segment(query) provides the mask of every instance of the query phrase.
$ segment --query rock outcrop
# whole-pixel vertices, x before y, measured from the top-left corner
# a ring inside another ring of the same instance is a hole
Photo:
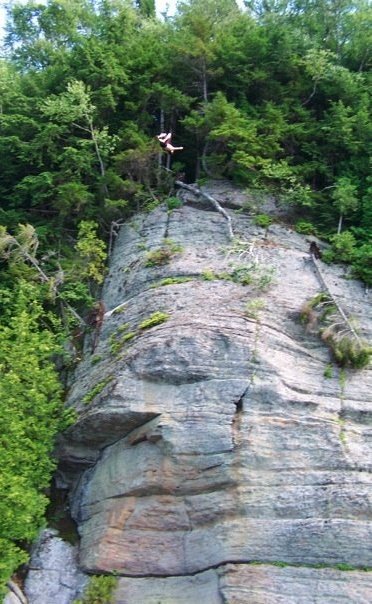
[[[25,585],[26,603],[31,604],[69,604],[82,593],[87,583],[87,577],[78,569],[77,554],[77,547],[70,544],[57,536],[56,531],[52,529],[45,529],[41,534],[33,549]]]
[[[362,568],[372,567],[371,488],[371,371],[356,372],[325,369],[331,360],[323,341],[306,330],[299,320],[300,307],[322,289],[305,238],[276,223],[265,229],[255,226],[250,215],[229,210],[237,240],[230,240],[225,218],[191,197],[182,207],[169,213],[164,206],[131,220],[119,232],[103,293],[106,312],[97,347],[92,353],[87,346],[71,387],[68,403],[78,411],[79,419],[60,441],[61,472],[71,488],[71,511],[81,533],[80,564],[87,573],[118,573],[117,604],[184,603],[248,603],[372,602],[371,575]],[[343,278],[343,267],[321,267],[330,290],[348,315],[357,318],[361,337],[369,339],[372,329],[369,301],[360,283]],[[223,204],[222,190],[209,190]],[[228,191],[230,207],[235,204],[233,190]]]

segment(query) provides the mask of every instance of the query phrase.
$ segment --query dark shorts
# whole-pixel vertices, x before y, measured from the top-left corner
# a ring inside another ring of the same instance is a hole
[[[161,141],[159,141],[159,143],[162,148],[166,148],[166,143]]]

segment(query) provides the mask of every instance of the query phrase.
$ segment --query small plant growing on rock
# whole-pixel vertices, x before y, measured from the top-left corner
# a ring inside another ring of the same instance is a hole
[[[99,382],[83,397],[82,401],[85,405],[91,403],[94,398],[101,393],[106,386],[112,381],[113,377],[114,376],[110,375],[105,378]]]
[[[182,251],[182,246],[181,246],[170,239],[164,239],[162,246],[158,248],[147,253],[145,263],[145,267],[152,267],[161,266],[169,263],[173,256],[177,253]]]
[[[260,311],[264,309],[265,307],[265,303],[262,299],[256,298],[254,298],[248,302],[245,307],[245,315],[250,318],[257,320],[259,316]]]
[[[159,311],[155,311],[151,316],[144,320],[139,324],[139,328],[142,329],[148,329],[155,326],[160,324],[163,323],[168,320],[170,315],[164,312]]]
[[[97,354],[91,357],[91,364],[94,365],[100,362],[102,359],[103,358],[102,355],[99,355]]]
[[[363,342],[357,335],[350,322],[342,311],[327,293],[321,292],[303,305],[300,314],[300,319],[307,327],[310,331],[316,331],[321,338],[328,346],[337,364],[342,367],[350,367],[354,369],[361,369],[365,367],[369,364],[372,354],[372,348]]]
[[[166,247],[162,247],[147,253],[146,258],[145,267],[154,267],[164,265],[170,262],[172,257],[172,253],[170,249]]]
[[[138,334],[134,331],[128,332],[130,325],[129,323],[125,323],[118,328],[116,333],[112,334],[109,339],[110,345],[110,349],[111,353],[115,355],[119,354],[126,342],[134,338]],[[122,333],[126,332],[128,333]]]
[[[331,379],[333,376],[333,367],[331,363],[328,363],[325,368],[323,374],[324,377],[328,379]]]
[[[274,270],[271,268],[265,268],[261,265],[253,263],[247,265],[235,267],[230,274],[230,277],[233,282],[238,283],[244,286],[251,285],[257,289],[264,290],[270,286],[273,280],[274,274]]]
[[[193,279],[190,277],[169,277],[163,279],[158,282],[153,284],[151,287],[153,288],[171,285],[188,282],[189,281]]]
[[[75,600],[73,604],[112,604],[114,601],[114,594],[118,581],[117,577],[110,575],[95,575],[90,578],[89,582],[84,594],[83,598],[79,600]]]
[[[269,215],[265,214],[257,214],[253,219],[255,225],[266,229],[271,225],[273,221],[271,217]]]
[[[211,281],[217,279],[217,277],[215,273],[211,270],[209,269],[207,269],[203,271],[201,275],[204,281]]]
[[[180,207],[183,205],[181,200],[178,198],[173,196],[166,199],[167,206],[169,211],[171,211]]]
[[[321,337],[327,344],[331,350],[338,365],[342,367],[350,367],[354,369],[363,369],[369,365],[372,354],[372,348],[356,339],[346,335],[340,335],[336,332],[332,330],[332,326],[321,332]]]

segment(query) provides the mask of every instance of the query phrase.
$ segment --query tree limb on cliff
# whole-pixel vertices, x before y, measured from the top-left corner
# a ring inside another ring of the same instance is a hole
[[[199,188],[194,185],[188,185],[182,182],[183,181],[176,180],[175,183],[178,186],[184,189],[191,191],[195,196],[204,198],[212,204],[216,211],[223,215],[227,221],[228,225],[229,238],[234,239],[234,235],[232,227],[232,221],[229,215],[219,203],[219,202],[210,195],[204,192]]]
[[[359,336],[351,324],[349,319],[339,304],[330,290],[323,275],[318,261],[313,254],[309,254],[315,267],[320,282],[323,288],[328,294],[340,315],[344,323],[347,327],[350,332],[353,336],[358,342],[360,344],[362,344],[361,340]]]

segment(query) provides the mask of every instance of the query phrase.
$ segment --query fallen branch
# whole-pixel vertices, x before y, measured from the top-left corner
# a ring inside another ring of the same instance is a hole
[[[188,185],[176,179],[175,184],[182,188],[190,191],[198,197],[202,197],[211,203],[216,210],[218,212],[223,215],[227,221],[228,225],[229,238],[234,239],[234,235],[232,227],[232,221],[229,215],[219,203],[219,202],[210,195],[204,192],[200,189],[194,185]]]
[[[344,323],[350,331],[359,344],[362,344],[361,340],[345,313],[333,295],[328,286],[321,271],[321,269],[317,259],[315,258],[314,254],[310,254],[312,260],[317,272],[318,277],[323,288],[327,293],[332,301],[343,320]]]

